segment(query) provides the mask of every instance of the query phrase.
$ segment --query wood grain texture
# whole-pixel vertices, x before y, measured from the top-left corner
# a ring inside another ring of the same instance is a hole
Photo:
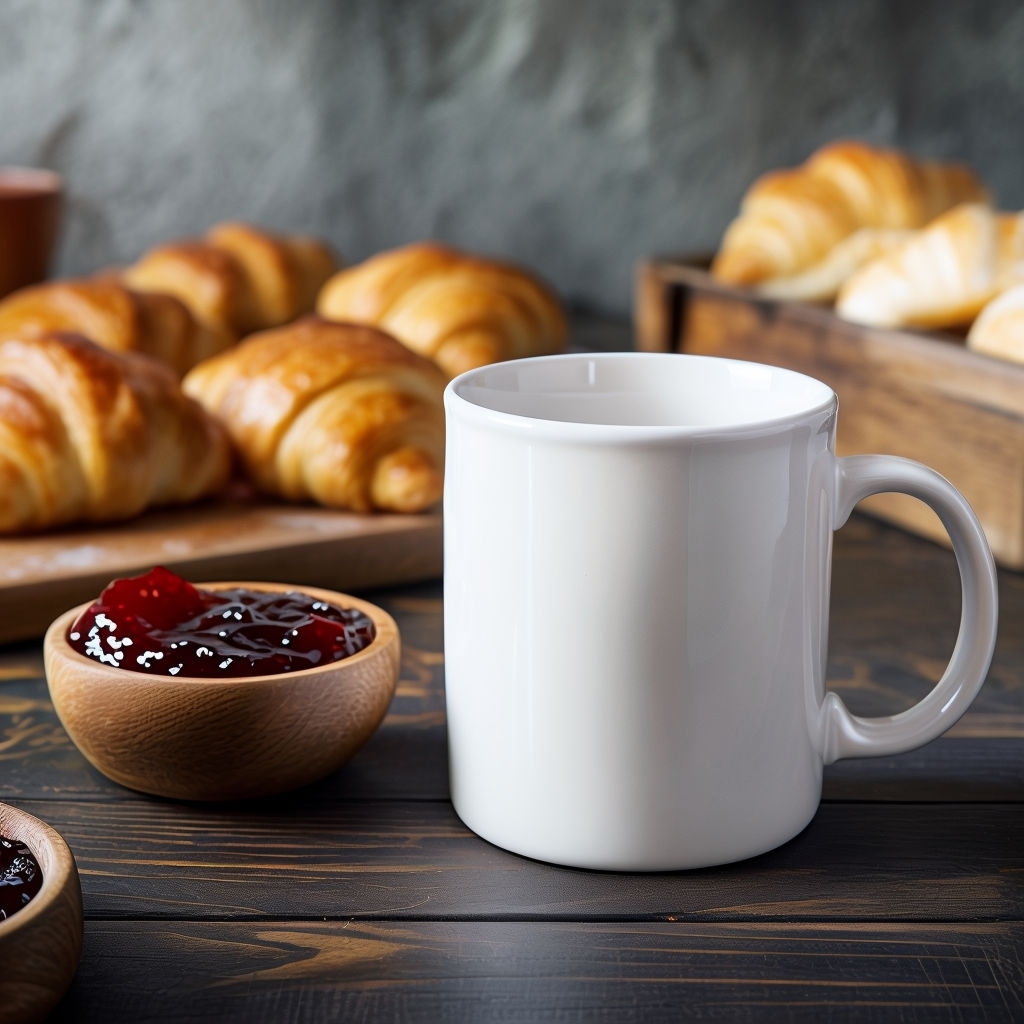
[[[1002,621],[992,671],[973,707],[945,738],[899,757],[838,762],[825,772],[825,801],[809,828],[780,849],[754,860],[706,871],[641,876],[575,871],[526,860],[484,843],[459,823],[448,802],[443,680],[442,585],[437,581],[363,594],[393,614],[404,640],[398,690],[382,726],[353,759],[326,779],[281,798],[203,805],[147,798],[105,780],[74,749],[47,699],[38,642],[0,647],[0,796],[59,828],[79,860],[87,935],[77,978],[52,1019],[62,1022],[295,1022],[336,1020],[665,1022],[691,1018],[745,1021],[1015,1021],[1024,1018],[1024,607],[1024,574],[999,574]],[[954,645],[960,595],[950,551],[860,514],[836,535],[828,681],[857,712],[885,715],[908,705],[932,686]]]
[[[74,856],[62,837],[47,824],[17,808],[0,803],[0,835],[21,841],[30,848],[44,878],[40,892],[25,906],[0,924],[0,1021],[22,1024],[43,1020],[68,987],[77,967],[82,947],[83,915],[80,883]]]
[[[959,593],[950,552],[858,515],[836,536],[828,682],[858,714],[892,714],[920,698],[934,684],[954,644],[959,615]],[[917,751],[897,757],[840,762],[825,770],[825,798],[939,801],[950,799],[1013,802],[1024,792],[1024,757],[1019,756],[1024,735],[1024,632],[1017,627],[1024,614],[1024,575],[1000,573],[1001,627],[990,676],[971,710],[948,736]],[[305,799],[330,803],[352,799],[448,799],[444,706],[441,584],[435,581],[370,595],[396,619],[402,636],[402,660],[397,690],[384,723],[359,753],[341,769],[300,795]],[[56,718],[45,687],[38,644],[19,644],[0,649],[0,794],[32,800],[56,796],[106,800],[131,799],[133,795],[87,766]]]
[[[916,751],[892,757],[841,761],[825,769],[823,799],[924,802],[971,801],[1008,803],[1024,799],[1024,716],[971,710],[948,735]],[[293,795],[298,803],[332,804],[349,800],[447,800],[449,795],[443,701],[440,688],[421,692],[421,685],[405,668],[386,720],[361,750],[337,771]],[[0,791],[6,798],[38,800],[52,797],[107,801],[136,800],[135,793],[109,780],[86,762],[57,719],[42,679],[0,680]],[[902,693],[899,674],[886,685],[870,688],[859,668],[849,683],[836,687],[850,704],[880,712],[894,703],[889,695]],[[989,686],[975,704],[982,707],[1009,697]],[[882,666],[892,676],[892,666]]]
[[[1009,568],[1024,568],[1024,366],[967,350],[956,337],[870,328],[844,321],[825,308],[762,299],[745,290],[722,286],[697,265],[677,260],[651,260],[638,270],[637,345],[648,350],[676,350],[751,360],[791,368],[821,379],[836,391],[840,405],[837,447],[839,454],[890,453],[915,459],[935,468],[959,488],[978,514],[997,559]],[[936,516],[920,503],[902,496],[878,495],[863,504],[874,513],[943,543],[946,536]]]
[[[1024,723],[1021,716],[973,710],[946,736],[918,750],[893,757],[841,761],[825,769],[824,799],[935,802],[956,801],[1012,802],[1024,798]],[[405,668],[386,720],[358,753],[337,771],[293,796],[298,802],[333,803],[354,799],[391,800],[447,800],[449,795],[442,693],[439,688],[422,692],[422,684]],[[57,719],[42,679],[0,680],[0,792],[10,799],[43,799],[54,797],[107,801],[136,799],[133,792],[112,782],[86,762]],[[879,711],[892,705],[890,694],[901,694],[900,674],[885,687],[869,688],[859,669],[849,683],[836,687],[850,704]],[[976,705],[984,707],[1005,697],[990,686],[979,698]],[[891,676],[892,666],[882,666]]]
[[[747,920],[1018,920],[1024,917],[1024,804],[937,804],[826,803],[800,836],[769,854],[723,868],[664,874],[617,874],[555,868],[502,851],[468,832],[445,801],[354,801],[333,806],[306,805],[284,798],[247,806],[195,806],[147,801],[102,804],[71,801],[18,802],[28,812],[43,816],[64,835],[79,861],[87,918],[176,917],[229,920],[275,916],[285,906],[294,918],[373,918],[398,919],[477,918]]]
[[[94,598],[112,578],[141,573],[158,564],[165,565],[194,582],[222,579],[259,579],[350,591],[439,577],[442,561],[440,512],[417,515],[359,515],[310,506],[290,505],[241,497],[182,509],[153,512],[113,528],[71,529],[28,537],[0,539],[0,642],[42,636],[51,621],[70,607]]]
[[[748,923],[722,926],[664,923],[412,922],[408,923],[270,921],[226,924],[184,922],[90,923],[86,936],[90,955],[52,1021],[135,1020],[189,1024],[212,1021],[268,1024],[346,1020],[424,1022],[594,1022],[598,1024],[675,1024],[680,1020],[923,1022],[1010,1024],[1024,1015],[1024,930],[1019,924],[909,925],[817,925]],[[146,968],[155,962],[163,965],[159,978]]]

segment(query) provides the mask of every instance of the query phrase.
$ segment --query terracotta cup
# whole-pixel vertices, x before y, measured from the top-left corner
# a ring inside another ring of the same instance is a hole
[[[58,235],[62,201],[63,185],[61,177],[53,171],[35,168],[0,167],[0,297],[26,285],[43,280],[47,275]]]

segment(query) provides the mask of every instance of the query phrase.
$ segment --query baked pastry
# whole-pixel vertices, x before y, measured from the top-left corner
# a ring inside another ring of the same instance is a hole
[[[822,148],[797,168],[767,173],[755,182],[744,197],[738,217],[728,227],[711,268],[714,277],[729,284],[758,287],[768,281],[793,277],[822,260],[839,242],[863,227],[901,230],[918,228],[958,203],[989,201],[986,187],[967,167],[957,164],[918,161],[896,150],[880,148],[847,139]]]
[[[230,469],[230,448],[225,432],[199,405],[184,395],[172,370],[155,360],[141,355],[109,352],[81,335],[57,332],[22,338],[0,339],[0,533],[36,530],[79,521],[109,521],[130,518],[152,505],[189,502],[216,492],[226,482]]]
[[[56,331],[81,333],[106,349],[122,352],[139,352],[159,358],[168,364],[181,376],[195,363],[216,353],[234,343],[234,336],[222,329],[198,320],[183,303],[171,295],[136,292],[112,277],[97,277],[61,280],[21,289],[0,301],[0,337],[25,337]]]
[[[983,204],[964,204],[946,213],[893,250],[861,268],[841,287],[835,309],[842,318],[870,325],[888,327],[949,328],[968,325],[990,299],[1024,273],[1024,222],[1019,214],[999,214]]]
[[[280,325],[312,311],[319,288],[338,267],[333,254],[323,242],[306,235],[277,235],[246,224],[227,222],[215,226],[201,239],[176,241],[150,249],[138,262],[123,271],[123,280],[137,290],[174,294],[203,321],[237,336]]]
[[[435,361],[449,377],[481,365],[524,356],[550,354],[564,349],[568,332],[565,314],[556,296],[534,275],[511,265],[471,255],[435,243],[424,242],[381,253],[328,279],[317,300],[317,312],[326,319],[372,324],[391,334],[412,350]]]
[[[990,301],[981,311],[970,328],[966,342],[968,348],[988,355],[1024,363],[1024,282],[1009,288]]]
[[[805,270],[790,277],[770,279],[758,286],[758,293],[766,297],[785,301],[832,302],[844,283],[862,266],[891,250],[909,238],[912,232],[908,230],[873,228],[861,228],[837,243],[822,259]]]
[[[365,325],[334,323],[311,316],[277,329],[258,333],[192,369],[183,382],[184,389],[226,425],[247,475],[260,491],[294,501],[312,500],[328,506],[362,512],[378,510],[413,512],[428,508],[442,497],[444,438],[443,390],[447,380],[438,368],[381,331]]]

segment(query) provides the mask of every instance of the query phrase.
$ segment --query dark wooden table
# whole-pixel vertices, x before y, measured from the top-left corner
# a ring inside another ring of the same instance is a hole
[[[895,758],[841,763],[826,770],[824,802],[804,833],[774,853],[724,868],[675,874],[627,875],[569,870],[521,859],[479,840],[459,823],[447,798],[440,582],[368,594],[397,616],[406,646],[399,692],[381,729],[349,765],[323,783],[285,798],[242,805],[198,806],[147,798],[111,784],[89,767],[68,740],[49,705],[36,642],[7,647],[0,654],[0,798],[49,822],[67,838],[81,870],[86,920],[84,951],[76,980],[54,1016],[59,1021],[141,1022],[468,1021],[658,1022],[685,1019],[819,1021],[1024,1021],[1024,576],[1001,573],[1002,628],[991,676],[974,707],[948,736],[915,753]],[[947,661],[959,617],[959,593],[950,552],[868,519],[856,517],[837,537],[829,681],[859,713],[900,710],[926,691]]]

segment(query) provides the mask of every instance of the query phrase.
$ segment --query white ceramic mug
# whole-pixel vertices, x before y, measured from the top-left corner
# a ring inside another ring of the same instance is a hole
[[[551,356],[492,365],[460,375],[446,389],[447,441],[444,530],[446,692],[452,801],[459,816],[474,832],[503,848],[545,861],[604,870],[669,870],[725,863],[764,852],[795,836],[812,819],[820,799],[823,765],[842,757],[883,755],[910,750],[939,736],[963,714],[985,678],[995,645],[997,599],[994,563],[981,527],[965,500],[943,477],[918,463],[889,456],[835,457],[836,394],[808,376],[765,365],[680,354],[614,353]],[[885,718],[858,718],[825,685],[832,535],[860,499],[883,490],[913,494],[935,509],[952,539],[964,589],[960,634],[948,669],[932,691],[910,710]]]

